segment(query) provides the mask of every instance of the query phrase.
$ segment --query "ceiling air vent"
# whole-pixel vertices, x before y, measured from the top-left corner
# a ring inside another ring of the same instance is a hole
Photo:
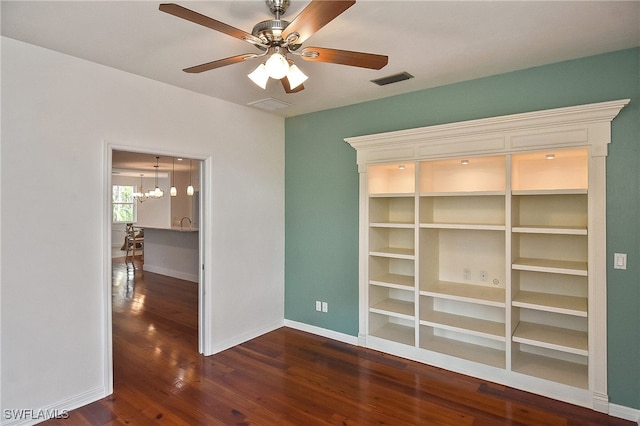
[[[292,104],[272,98],[264,99],[249,103],[246,105],[262,109],[269,111],[275,111],[280,109],[284,109],[292,106]]]
[[[406,80],[413,78],[413,76],[406,72],[396,74],[370,81],[380,86],[382,86]]]

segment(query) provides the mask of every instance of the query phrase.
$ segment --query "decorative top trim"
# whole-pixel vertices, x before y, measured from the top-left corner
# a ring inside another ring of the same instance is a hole
[[[347,138],[343,139],[358,151],[358,164],[383,161],[398,158],[399,148],[404,148],[402,158],[419,158],[434,157],[455,154],[508,152],[539,148],[590,145],[595,146],[594,155],[606,155],[606,146],[610,141],[610,123],[617,116],[621,109],[629,103],[630,99],[611,101],[487,118]],[[379,154],[369,158],[364,151],[374,151]],[[577,134],[587,135],[574,140],[570,139]],[[518,139],[518,143],[512,145],[512,140]],[[522,145],[523,139],[528,142]],[[385,152],[391,156],[386,158]]]

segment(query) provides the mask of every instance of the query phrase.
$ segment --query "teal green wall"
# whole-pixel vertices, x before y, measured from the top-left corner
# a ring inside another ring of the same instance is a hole
[[[358,177],[355,151],[342,140],[347,137],[509,114],[627,98],[632,100],[613,122],[613,139],[607,160],[608,341],[609,395],[612,403],[640,410],[640,171],[640,49],[636,48],[479,79],[350,106],[286,119],[286,192],[285,315],[287,319],[356,336],[358,332]],[[614,252],[628,253],[628,269],[624,271],[611,268]],[[315,300],[329,302],[329,314],[315,312]]]

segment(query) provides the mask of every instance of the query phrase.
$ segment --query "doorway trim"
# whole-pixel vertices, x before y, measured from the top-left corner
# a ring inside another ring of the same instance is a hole
[[[211,252],[212,220],[210,191],[212,187],[212,156],[204,154],[159,150],[149,147],[138,147],[118,144],[105,140],[103,144],[104,169],[103,178],[103,212],[102,217],[103,239],[103,265],[102,269],[103,283],[102,287],[103,307],[103,325],[104,381],[105,396],[113,393],[113,345],[112,322],[112,266],[111,255],[112,233],[111,229],[112,223],[111,195],[112,191],[112,155],[114,150],[165,156],[190,158],[201,161],[201,165],[199,178],[200,190],[199,216],[200,220],[199,228],[198,319],[198,352],[205,355],[210,355],[213,344],[211,340],[211,334],[206,331],[211,319],[211,304],[205,295],[211,294],[212,283],[211,278],[211,258],[205,254]]]

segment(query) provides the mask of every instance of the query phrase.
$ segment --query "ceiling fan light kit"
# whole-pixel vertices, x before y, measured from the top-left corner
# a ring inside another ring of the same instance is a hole
[[[248,77],[257,85],[263,89],[266,89],[266,86],[269,79],[269,75],[264,64],[261,63],[252,73],[248,74]]]
[[[309,78],[293,63],[289,68],[288,75],[287,73],[287,78],[289,82],[290,88],[293,89],[297,87]]]
[[[173,3],[161,4],[158,10],[223,33],[246,42],[260,49],[262,53],[255,54],[246,53],[183,69],[189,73],[198,73],[249,60],[268,56],[267,60],[247,76],[258,86],[265,89],[270,77],[280,81],[286,93],[295,93],[304,89],[303,83],[308,78],[293,62],[287,55],[297,56],[307,61],[323,62],[379,70],[388,64],[388,56],[320,47],[302,47],[303,43],[313,34],[355,4],[355,0],[340,1],[312,0],[292,22],[281,20],[280,16],[285,13],[289,5],[289,0],[265,0],[275,19],[258,22],[253,28],[251,34]]]
[[[267,72],[271,78],[280,80],[286,76],[289,68],[289,65],[285,57],[277,51],[271,55],[265,64],[265,68]]]
[[[289,89],[286,93],[291,93],[309,78],[294,64],[289,65],[289,61],[282,55],[278,53],[274,53],[263,65],[262,63],[251,73],[247,76],[257,85],[265,90],[269,78],[280,80],[287,78]],[[286,87],[284,80],[282,85]]]

